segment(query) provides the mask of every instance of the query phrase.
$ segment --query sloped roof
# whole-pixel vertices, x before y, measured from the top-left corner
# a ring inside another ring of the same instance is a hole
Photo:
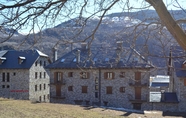
[[[169,81],[170,76],[162,75],[158,75],[154,77],[150,77],[152,78],[151,84],[150,82],[150,87],[166,87],[167,86],[168,88],[169,84],[170,79]]]
[[[177,96],[178,95],[174,92],[163,92],[165,93],[157,92],[150,92],[150,96],[149,101],[152,102],[157,102],[172,103],[178,103],[179,102]]]
[[[43,53],[39,52],[41,51],[35,50],[26,50],[22,51],[24,50],[19,51],[13,50],[8,50],[6,51],[0,51],[0,57],[6,58],[2,64],[0,64],[0,69],[29,69],[35,62],[39,57],[40,56],[49,57]],[[23,59],[24,59],[22,63],[20,64],[19,65],[18,58]]]
[[[93,48],[87,49],[81,48],[77,48],[64,55],[56,61],[53,63],[47,66],[47,68],[89,68],[152,68],[153,66],[148,61],[144,59],[144,57],[139,54],[136,50],[129,48],[123,48],[120,50],[119,50],[112,48],[95,47]],[[81,62],[77,63],[77,50],[81,51],[80,52],[80,61]],[[120,57],[119,59],[118,55],[119,53]]]

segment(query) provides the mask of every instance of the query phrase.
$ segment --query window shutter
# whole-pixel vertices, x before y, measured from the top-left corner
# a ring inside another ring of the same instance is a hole
[[[82,80],[83,76],[83,72],[80,72],[80,77]]]
[[[114,79],[115,75],[114,71],[113,73],[112,71],[112,79]]]
[[[54,82],[57,82],[57,72],[54,72]]]
[[[107,79],[107,74],[109,73],[105,72],[104,75],[104,79]]]
[[[91,78],[90,77],[90,73],[88,71],[87,73],[87,79]]]
[[[184,86],[186,86],[186,79],[184,79]]]

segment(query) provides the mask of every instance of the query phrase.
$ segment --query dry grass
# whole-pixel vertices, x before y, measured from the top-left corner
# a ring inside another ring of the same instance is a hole
[[[0,98],[0,118],[119,118],[123,117],[136,118],[151,118],[158,117],[156,118],[162,117],[162,112],[157,112],[142,114],[119,111],[107,109],[90,107],[84,107],[76,105],[70,105],[46,103],[36,103],[34,104],[29,101],[23,100],[16,100],[6,99]],[[176,117],[174,116],[167,116],[170,117]]]

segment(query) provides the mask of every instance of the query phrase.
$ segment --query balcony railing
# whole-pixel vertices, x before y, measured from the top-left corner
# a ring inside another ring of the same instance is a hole
[[[148,102],[148,95],[144,95],[140,97],[140,95],[137,99],[134,95],[131,94],[129,94],[127,95],[130,102],[135,103],[139,103]]]
[[[48,85],[65,85],[66,83],[64,80],[62,81],[58,81],[52,82]]]
[[[142,83],[141,81],[137,81],[133,80],[131,81],[129,81],[129,85],[131,86],[138,87],[147,87],[149,85],[146,83]]]
[[[50,93],[50,98],[57,99],[65,99],[66,97],[65,98],[65,93],[63,93],[60,95],[55,95]]]

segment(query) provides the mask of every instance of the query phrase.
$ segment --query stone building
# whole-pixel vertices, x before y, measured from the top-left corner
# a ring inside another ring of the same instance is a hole
[[[49,102],[49,77],[48,73],[45,69],[45,66],[49,64],[51,62],[50,61],[47,55],[37,50],[26,50],[22,51],[10,50],[9,50],[0,51],[0,97],[29,100],[45,102]]]
[[[178,104],[179,108],[178,106],[178,111],[186,112],[186,98],[185,100],[186,96],[186,53],[182,48],[178,46],[174,46],[173,48],[172,46],[172,54],[173,52],[172,61],[173,59],[172,64],[173,64],[172,73],[173,78],[172,79],[173,87],[173,91],[176,92],[178,99],[179,103]]]
[[[77,104],[92,105],[96,105],[118,107],[122,107],[132,109],[132,108],[145,110],[148,105],[149,97],[149,87],[150,70],[154,68],[149,62],[134,49],[130,48],[126,48],[122,47],[122,42],[117,42],[117,48],[111,48],[95,47],[88,49],[86,45],[82,43],[82,47],[75,49],[61,57],[51,64],[46,67],[50,70],[50,102],[61,103]]]

